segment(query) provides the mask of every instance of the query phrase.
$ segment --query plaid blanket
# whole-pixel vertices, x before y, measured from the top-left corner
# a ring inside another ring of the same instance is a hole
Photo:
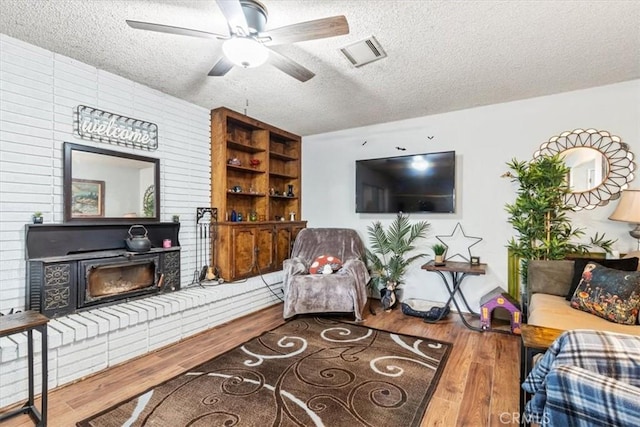
[[[547,426],[640,426],[640,337],[614,333],[589,330],[572,330],[564,333],[554,342],[531,372],[522,385],[523,389],[534,395],[525,408],[525,420]]]

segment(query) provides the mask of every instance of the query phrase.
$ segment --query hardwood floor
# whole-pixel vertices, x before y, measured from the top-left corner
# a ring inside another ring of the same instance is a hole
[[[399,308],[387,313],[377,308],[377,315],[370,315],[367,307],[363,325],[410,335],[423,336],[453,343],[453,349],[442,377],[422,421],[422,426],[499,426],[518,423],[519,397],[519,336],[489,332],[481,333],[472,331],[464,327],[456,313],[452,313],[448,319],[435,324],[424,323],[421,319],[404,315]],[[153,353],[96,374],[73,384],[49,392],[48,425],[52,427],[74,427],[76,422],[146,390],[252,338],[283,323],[281,304],[215,328]],[[33,426],[32,421],[26,415],[4,421],[2,427]],[[373,300],[374,307],[379,307],[379,302]]]

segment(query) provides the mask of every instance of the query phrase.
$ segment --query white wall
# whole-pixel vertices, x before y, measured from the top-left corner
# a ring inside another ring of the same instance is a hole
[[[421,244],[421,251],[432,257],[430,246],[437,241],[435,235],[450,235],[459,221],[466,235],[483,238],[481,242],[471,248],[473,255],[480,256],[482,262],[488,263],[488,274],[484,277],[470,277],[461,285],[472,307],[477,309],[480,297],[497,286],[507,287],[507,252],[505,246],[513,233],[503,206],[515,199],[515,185],[501,175],[508,170],[506,163],[512,159],[529,160],[541,144],[553,136],[575,128],[606,130],[622,138],[636,156],[640,156],[640,79],[618,84],[437,115],[305,137],[303,141],[303,194],[302,213],[309,227],[337,226],[355,228],[368,244],[366,227],[380,219],[386,225],[395,215],[355,214],[355,160],[360,159],[453,150],[457,152],[457,214],[412,214],[411,219],[426,219],[432,226],[428,239]],[[573,214],[574,225],[586,228],[587,235],[605,231],[608,238],[618,238],[615,249],[624,252],[634,249],[637,242],[628,235],[630,226],[606,219],[615,207],[615,201],[606,206]],[[448,297],[438,275],[420,270],[419,262],[413,265],[404,288],[404,297],[443,301]],[[640,180],[635,179],[630,188],[640,188]],[[331,181],[326,180],[326,170],[331,170]],[[397,151],[396,146],[405,147],[407,151]]]
[[[24,308],[25,289],[24,228],[34,211],[42,211],[46,222],[63,223],[62,174],[62,146],[65,141],[159,158],[161,163],[161,221],[171,221],[172,214],[179,214],[182,222],[180,233],[183,284],[190,282],[195,266],[194,250],[195,210],[196,206],[208,206],[210,202],[210,124],[209,111],[131,81],[9,37],[0,34],[0,81],[1,85],[0,122],[0,312]],[[159,126],[159,148],[155,151],[135,150],[108,144],[82,140],[73,133],[73,110],[81,104],[155,123]]]

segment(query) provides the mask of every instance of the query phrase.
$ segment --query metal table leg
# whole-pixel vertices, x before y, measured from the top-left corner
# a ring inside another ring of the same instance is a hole
[[[47,323],[38,328],[41,334],[41,358],[42,374],[41,397],[41,401],[40,426],[46,427],[47,423],[48,383],[48,340]]]
[[[466,307],[472,315],[479,316],[479,314],[473,312],[460,289],[462,281],[467,275],[464,273],[450,272],[451,274],[452,283],[450,284],[443,272],[439,271],[435,271],[441,277],[450,296],[446,304],[449,305],[452,301],[455,306],[459,316],[464,325],[469,329],[481,332],[485,331],[483,329],[469,324],[465,318],[455,297],[456,292],[460,295]],[[431,320],[424,319],[426,323],[435,323],[443,318],[444,310],[437,319]]]

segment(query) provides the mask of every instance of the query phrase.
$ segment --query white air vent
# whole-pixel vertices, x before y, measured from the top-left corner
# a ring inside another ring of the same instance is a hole
[[[340,50],[355,67],[358,67],[386,57],[386,54],[379,43],[374,36],[368,38],[357,42],[340,49]]]

